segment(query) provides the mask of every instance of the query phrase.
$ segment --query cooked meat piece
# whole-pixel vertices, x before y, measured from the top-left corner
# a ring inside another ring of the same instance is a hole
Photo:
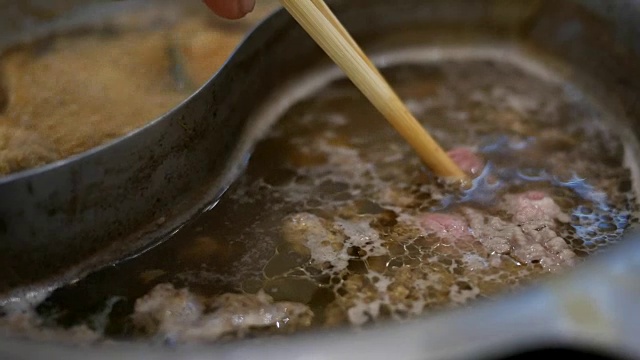
[[[474,209],[468,208],[463,208],[462,211],[468,222],[474,237],[480,241],[489,252],[500,254],[508,254],[512,249],[511,243],[513,238],[517,236],[518,227],[499,218],[492,216],[488,216]]]
[[[299,303],[287,302],[274,302],[270,296],[261,291],[256,294],[224,294],[211,299],[207,299],[195,296],[186,289],[176,289],[170,284],[159,284],[150,293],[136,301],[135,312],[132,317],[136,325],[151,334],[157,334],[164,338],[179,342],[188,341],[212,341],[224,336],[242,336],[251,329],[294,330],[300,327],[306,327],[310,325],[313,314],[307,306]]]
[[[328,221],[309,213],[298,213],[286,218],[283,227],[283,233],[285,240],[289,242],[298,253],[310,256],[312,262],[318,269],[329,270],[337,274],[348,267],[350,258],[349,249],[356,249],[364,255],[375,256],[387,254],[388,250],[384,245],[377,230],[370,227],[374,217],[363,217],[359,220],[344,220],[339,218],[333,221]]]
[[[539,263],[546,269],[553,271],[575,264],[576,255],[567,242],[558,235],[556,221],[568,222],[569,218],[552,199],[543,192],[537,191],[531,191],[519,194],[506,194],[500,206],[502,210],[511,215],[511,219],[502,219],[468,207],[463,207],[459,210],[464,216],[453,214],[432,213],[423,215],[417,220],[426,235],[435,236],[444,241],[453,242],[478,240],[491,253],[509,255],[524,263]]]
[[[378,231],[372,228],[371,225],[372,218],[366,217],[360,217],[362,218],[350,220],[336,219],[334,222],[333,229],[335,229],[345,236],[345,244],[348,247],[357,247],[367,255],[370,256],[378,256],[387,254],[387,250],[383,245],[383,241],[380,236]]]
[[[556,232],[557,226],[555,221],[569,222],[568,215],[564,214],[556,203],[544,193],[539,191],[531,191],[519,194],[511,194],[505,195],[501,208],[513,216],[509,222],[493,216],[487,216],[476,210],[468,208],[463,210],[474,235],[489,250],[501,254],[510,254],[521,262],[528,263],[539,263],[548,270],[554,271],[574,264],[576,256],[571,248]]]
[[[514,217],[512,219],[520,225],[531,223],[541,224],[553,224],[555,220],[565,223],[570,221],[569,215],[563,213],[559,206],[549,197],[544,192],[538,191],[530,191],[520,194],[509,194],[504,196],[504,202],[501,207]]]
[[[476,154],[469,148],[463,147],[459,147],[449,150],[447,153],[451,158],[462,170],[470,175],[475,175],[479,174],[482,170],[484,166],[484,161]]]
[[[430,213],[422,216],[419,220],[420,225],[428,234],[432,234],[440,238],[454,241],[458,240],[462,240],[470,238],[470,234],[468,225],[465,219],[461,216],[454,214]]]
[[[152,291],[136,301],[135,306],[135,311],[133,318],[136,325],[148,333],[159,333],[168,334],[188,327],[202,317],[204,309],[203,300],[198,298],[192,294],[186,289],[176,289],[170,284],[159,284]]]
[[[100,333],[91,329],[86,325],[75,325],[69,328],[44,326],[44,319],[36,313],[35,309],[21,310],[17,309],[13,309],[6,314],[0,317],[0,335],[14,338],[19,337],[27,337],[32,340],[62,343],[79,345],[102,340],[102,337]]]
[[[347,267],[349,258],[344,247],[344,236],[331,230],[331,224],[327,221],[309,213],[298,213],[286,218],[283,227],[283,235],[286,241],[290,243],[297,252],[304,255],[309,255],[314,263],[322,268],[331,265],[337,269],[342,269]]]
[[[415,198],[405,191],[399,189],[389,188],[391,187],[383,189],[377,196],[379,201],[381,205],[401,207],[402,208],[407,207],[416,201]]]
[[[556,221],[567,223],[570,219],[551,198],[541,191],[530,191],[521,194],[507,195],[504,198],[503,208],[513,216],[513,220],[521,227],[524,238],[519,238],[520,248],[513,252],[515,257],[526,262],[539,261],[543,266],[553,270],[566,265],[573,265],[577,257],[569,245],[555,231],[556,227]]]

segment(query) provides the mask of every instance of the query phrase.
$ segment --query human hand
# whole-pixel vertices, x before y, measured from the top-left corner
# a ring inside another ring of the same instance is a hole
[[[254,9],[256,0],[203,0],[206,5],[215,13],[219,16],[229,19],[239,19],[243,17],[249,13]]]

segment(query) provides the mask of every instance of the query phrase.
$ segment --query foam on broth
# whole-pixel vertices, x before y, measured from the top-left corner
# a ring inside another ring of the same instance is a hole
[[[312,75],[257,113],[256,123],[243,146],[248,150],[260,137],[244,172],[217,204],[164,243],[141,256],[93,274],[80,281],[56,291],[37,307],[38,325],[49,328],[87,326],[101,337],[122,338],[158,336],[189,341],[181,324],[172,331],[159,327],[141,330],[132,315],[137,300],[160,284],[170,283],[200,297],[217,299],[224,293],[259,294],[258,307],[273,309],[279,303],[302,306],[313,314],[312,319],[299,324],[286,316],[267,326],[236,329],[207,338],[200,333],[190,339],[213,340],[229,336],[277,332],[316,326],[359,325],[389,318],[402,319],[438,309],[469,304],[471,300],[494,297],[569,267],[562,263],[552,268],[511,254],[488,251],[493,245],[472,237],[450,242],[429,232],[422,225],[426,213],[453,215],[473,224],[476,233],[519,231],[505,196],[531,191],[540,192],[559,210],[549,228],[575,256],[575,262],[619,240],[624,230],[637,220],[633,176],[637,171],[628,149],[636,143],[625,142],[607,125],[613,117],[584,96],[580,91],[513,49],[417,49],[375,57],[388,68],[384,74],[410,108],[445,148],[465,146],[484,157],[487,165],[469,190],[462,191],[435,178],[375,110],[335,68]],[[225,315],[220,304],[212,309],[208,302],[163,287],[161,295],[205,308],[198,313],[199,319]],[[202,322],[188,322],[186,328],[202,329]]]

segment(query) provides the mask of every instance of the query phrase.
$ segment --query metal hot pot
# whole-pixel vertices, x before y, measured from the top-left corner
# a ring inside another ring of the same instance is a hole
[[[159,243],[196,214],[213,205],[241,168],[248,148],[240,140],[253,129],[252,114],[286,83],[297,81],[312,65],[327,63],[327,58],[285,11],[278,10],[253,30],[215,76],[184,102],[146,126],[108,144],[52,164],[0,178],[0,294],[3,302],[36,298],[40,293],[80,277],[99,267],[124,258]],[[355,356],[372,359],[433,359],[502,358],[521,351],[554,347],[592,350],[620,356],[640,357],[640,241],[635,231],[628,231],[626,239],[606,253],[594,256],[571,272],[491,303],[480,303],[469,308],[438,313],[404,323],[390,323],[362,330],[341,329],[270,339],[247,340],[212,346],[194,345],[170,349],[126,342],[87,347],[16,338],[10,333],[0,334],[0,359],[42,358],[151,359],[257,358],[344,359]],[[508,46],[526,43],[538,49],[540,57],[564,64],[567,76],[590,90],[619,113],[618,120],[629,125],[637,137],[640,133],[640,1],[571,0],[405,0],[394,2],[382,0],[347,0],[328,2],[365,51],[386,51],[414,46],[443,46],[460,43],[470,46]],[[143,11],[152,1],[105,2],[68,0],[54,3],[34,0],[24,2],[0,1],[0,47],[74,28],[94,25],[123,11]]]

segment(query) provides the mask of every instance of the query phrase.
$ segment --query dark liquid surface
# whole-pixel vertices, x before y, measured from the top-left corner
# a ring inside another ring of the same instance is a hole
[[[487,163],[471,189],[463,191],[434,178],[405,143],[347,79],[335,81],[319,93],[293,106],[257,145],[246,170],[213,209],[199,216],[165,243],[133,259],[102,270],[55,292],[36,309],[49,327],[85,324],[115,339],[140,335],[130,318],[136,300],[162,282],[208,297],[230,292],[254,293],[261,289],[276,300],[305,303],[314,313],[312,325],[329,326],[388,318],[403,318],[442,308],[463,305],[474,299],[490,298],[551,273],[537,261],[526,262],[510,253],[496,254],[472,239],[448,242],[427,233],[411,222],[428,213],[457,214],[467,208],[508,222],[509,216],[499,204],[504,195],[533,191],[543,191],[570,220],[554,224],[554,230],[576,256],[577,261],[618,240],[633,220],[636,211],[630,171],[623,166],[624,146],[606,125],[606,115],[586,101],[576,88],[545,82],[513,65],[491,61],[470,60],[393,67],[384,74],[425,127],[446,149],[468,146]],[[336,226],[347,239],[335,253],[345,258],[319,263],[317,252],[302,249],[282,231],[291,215],[305,213],[335,232]]]

